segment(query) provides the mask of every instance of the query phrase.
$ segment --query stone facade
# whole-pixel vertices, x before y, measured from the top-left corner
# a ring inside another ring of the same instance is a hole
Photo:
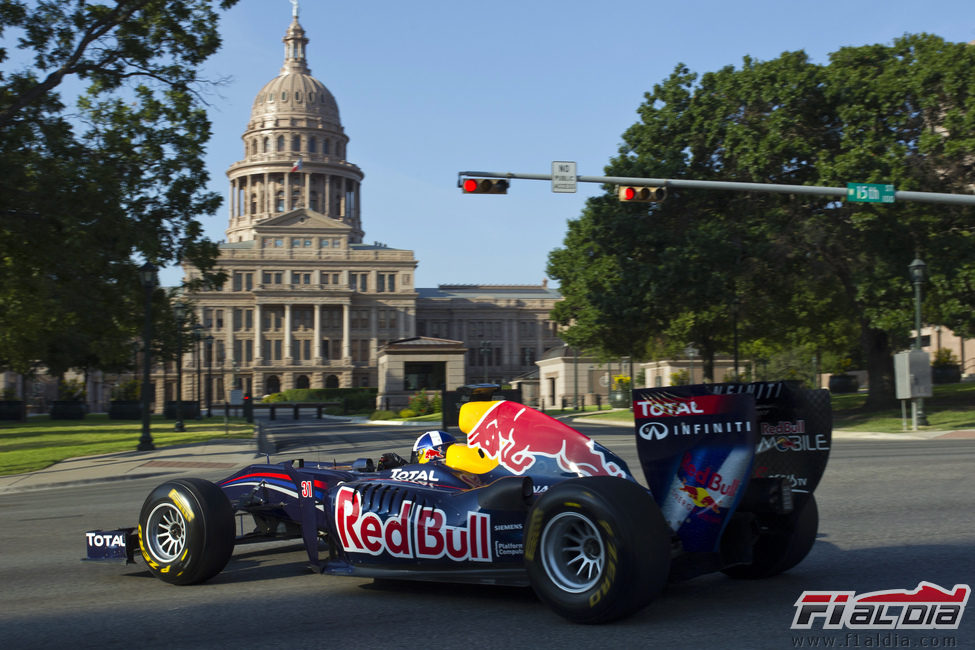
[[[347,159],[349,139],[342,126],[335,97],[311,73],[306,57],[308,38],[295,16],[285,34],[285,63],[279,75],[260,88],[242,137],[245,156],[226,171],[230,184],[229,223],[217,266],[230,277],[224,287],[186,295],[204,335],[213,338],[202,351],[184,356],[183,398],[197,399],[197,393],[222,402],[230,388],[239,387],[257,397],[291,388],[386,386],[379,351],[392,342],[417,337],[452,339],[462,354],[450,364],[449,386],[485,378],[503,382],[527,371],[549,346],[560,344],[548,314],[560,295],[545,286],[440,286],[435,289],[414,289],[416,261],[412,251],[365,243],[359,194],[364,173]],[[175,398],[174,368],[154,373],[156,403]],[[207,374],[199,391],[190,377],[200,367]],[[194,267],[183,265],[187,280],[200,276]],[[402,392],[403,378],[389,379]]]

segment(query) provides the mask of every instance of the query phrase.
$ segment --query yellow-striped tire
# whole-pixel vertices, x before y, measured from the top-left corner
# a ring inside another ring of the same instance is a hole
[[[155,488],[146,499],[140,513],[138,535],[143,558],[150,571],[155,577],[172,584],[184,585],[204,582],[224,569],[233,551],[235,535],[235,526],[232,506],[220,488],[206,480],[193,478],[171,480]]]
[[[657,506],[647,491],[636,483],[616,477],[587,477],[564,481],[553,486],[537,501],[529,512],[525,533],[525,563],[531,584],[538,597],[557,613],[574,622],[590,624],[607,622],[628,616],[643,608],[663,590],[670,568],[671,532]]]

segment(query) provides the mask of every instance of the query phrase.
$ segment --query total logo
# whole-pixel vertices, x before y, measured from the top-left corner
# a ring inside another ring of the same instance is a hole
[[[93,532],[86,532],[87,546],[98,548],[104,547],[109,548],[125,548],[125,543],[124,535],[119,533],[107,534],[101,534]]]
[[[756,453],[761,454],[772,449],[781,452],[827,451],[831,449],[826,434],[808,435],[783,435],[772,437],[764,437],[759,442]]]
[[[398,514],[383,519],[375,512],[363,512],[361,494],[353,488],[344,486],[337,492],[335,507],[335,523],[342,546],[349,552],[376,555],[386,554],[399,558],[447,559],[454,561],[492,562],[490,514],[468,511],[466,526],[446,525],[446,513],[438,508],[418,506],[408,500],[403,501]]]
[[[809,629],[818,623],[823,629],[883,630],[888,629],[958,629],[971,591],[968,584],[957,584],[950,590],[922,580],[914,590],[888,590],[871,592],[858,595],[851,591],[804,591],[793,605],[797,609],[790,629]]]

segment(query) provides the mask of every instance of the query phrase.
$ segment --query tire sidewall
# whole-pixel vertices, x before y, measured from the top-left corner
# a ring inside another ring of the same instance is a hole
[[[525,538],[525,563],[532,587],[541,600],[562,616],[579,623],[598,623],[611,621],[630,614],[643,607],[662,590],[669,566],[669,531],[658,510],[646,491],[635,483],[612,477],[592,477],[566,481],[555,485],[538,500],[529,513]],[[598,532],[603,551],[603,567],[594,585],[581,592],[566,591],[552,580],[545,567],[543,539],[551,524],[563,513],[571,513],[586,520]]]
[[[140,514],[138,531],[140,547],[144,561],[152,574],[163,581],[174,584],[192,584],[204,581],[221,570],[229,559],[233,546],[234,525],[232,508],[220,489],[211,483],[197,479],[176,479],[162,484],[154,489],[145,500]],[[184,524],[185,544],[179,556],[172,560],[156,557],[152,551],[147,537],[155,532],[147,529],[147,523],[152,512],[160,505],[175,507],[182,516]]]

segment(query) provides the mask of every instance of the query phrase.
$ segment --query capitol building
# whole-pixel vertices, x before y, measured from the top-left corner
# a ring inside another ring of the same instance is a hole
[[[415,287],[416,258],[411,250],[366,243],[361,205],[364,173],[348,156],[350,138],[344,131],[335,97],[311,72],[308,62],[309,40],[295,13],[284,35],[284,61],[280,73],[258,90],[242,137],[243,157],[226,171],[229,182],[229,222],[216,266],[227,274],[229,280],[219,288],[184,295],[207,342],[207,352],[184,357],[183,399],[222,401],[234,386],[256,396],[297,388],[377,386],[393,394],[483,380],[505,382],[535,370],[535,363],[549,348],[562,345],[549,313],[561,295],[544,282],[539,285],[443,285],[433,288]],[[156,405],[175,398],[176,380],[171,369],[153,372]],[[383,357],[406,350],[420,355],[390,375]],[[208,374],[201,396],[188,378],[199,363]],[[199,270],[184,264],[185,279],[200,278]],[[450,358],[452,373],[437,365]]]

